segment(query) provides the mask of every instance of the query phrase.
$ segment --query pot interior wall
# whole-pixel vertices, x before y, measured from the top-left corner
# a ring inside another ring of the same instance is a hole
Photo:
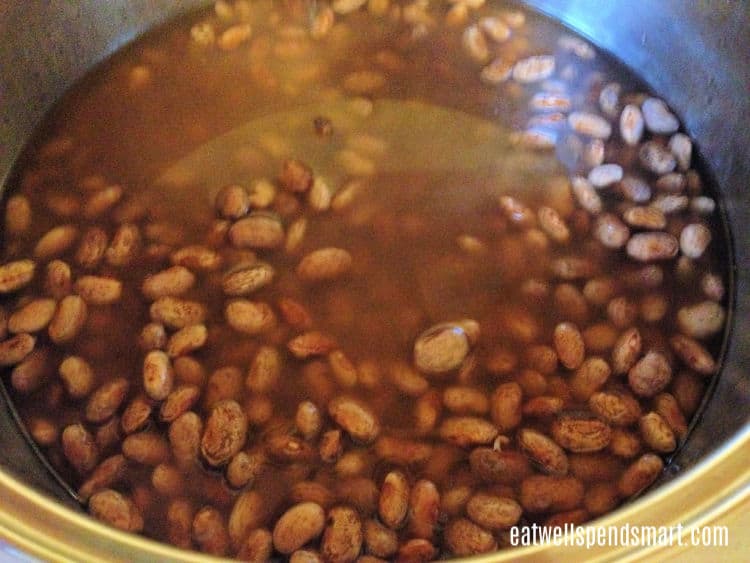
[[[750,384],[745,366],[750,365],[750,202],[746,192],[750,182],[750,161],[746,155],[750,142],[750,68],[745,57],[750,50],[750,10],[747,2],[659,0],[640,0],[636,9],[630,0],[528,0],[530,6],[553,16],[616,56],[665,97],[681,117],[689,133],[696,138],[707,168],[714,175],[722,195],[732,233],[735,256],[733,332],[727,346],[722,374],[711,399],[688,441],[673,463],[674,468],[690,468],[744,428],[750,411]],[[185,0],[179,3],[166,0],[111,0],[107,2],[56,0],[9,1],[0,4],[0,185],[7,176],[16,157],[49,107],[88,69],[134,37],[180,12],[206,3],[200,0]],[[17,429],[4,396],[0,401],[0,465],[22,476],[25,481],[70,503],[66,490],[51,479]]]

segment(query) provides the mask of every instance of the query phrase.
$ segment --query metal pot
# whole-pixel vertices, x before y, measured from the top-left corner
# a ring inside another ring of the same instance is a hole
[[[694,525],[712,522],[750,497],[750,471],[746,453],[750,447],[750,380],[746,372],[750,361],[750,204],[746,191],[750,185],[750,127],[750,64],[750,5],[747,1],[615,0],[528,0],[528,4],[559,20],[624,62],[667,99],[697,142],[708,170],[713,173],[720,190],[734,251],[731,333],[726,347],[721,375],[687,442],[654,491],[597,521],[598,525]],[[22,147],[53,102],[88,69],[138,34],[178,13],[206,3],[202,0],[111,0],[107,2],[57,0],[8,1],[0,3],[0,185]],[[108,528],[86,517],[33,453],[7,407],[7,397],[0,397],[0,536],[29,553],[48,560],[168,561],[207,560],[205,556],[185,552]],[[541,546],[485,556],[481,560],[555,561],[604,560],[646,556],[644,548],[594,548]]]

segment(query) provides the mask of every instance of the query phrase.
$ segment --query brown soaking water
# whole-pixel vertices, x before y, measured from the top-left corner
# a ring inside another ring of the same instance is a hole
[[[695,166],[692,143],[667,105],[611,59],[550,21],[502,2],[288,1],[221,2],[147,33],[92,71],[58,103],[20,159],[7,191],[0,276],[3,379],[24,424],[46,459],[91,514],[109,524],[187,549],[248,559],[429,561],[506,548],[514,525],[584,523],[612,510],[653,482],[682,441],[716,369],[725,323],[726,245],[713,196]]]

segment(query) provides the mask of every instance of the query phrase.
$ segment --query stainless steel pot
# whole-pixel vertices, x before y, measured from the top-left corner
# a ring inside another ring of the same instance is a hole
[[[689,438],[656,490],[597,522],[602,525],[641,524],[701,524],[710,522],[750,498],[750,466],[746,452],[750,446],[750,378],[746,369],[750,362],[750,198],[746,192],[750,187],[750,2],[735,0],[637,0],[528,0],[527,4],[554,17],[622,60],[663,96],[680,115],[720,189],[734,250],[731,334],[726,347],[722,372],[708,403]],[[93,0],[7,0],[0,4],[0,185],[7,176],[14,160],[50,105],[88,69],[138,34],[178,13],[206,3],[201,0],[110,0],[104,3]],[[0,535],[33,555],[49,560],[92,561],[96,560],[159,561],[207,559],[107,528],[83,515],[32,452],[11,415],[5,397],[0,397]],[[487,556],[480,560],[563,561],[644,557],[644,548],[590,549],[544,546]]]

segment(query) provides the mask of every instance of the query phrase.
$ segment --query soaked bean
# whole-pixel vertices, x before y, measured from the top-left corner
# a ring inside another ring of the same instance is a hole
[[[599,420],[591,418],[576,418],[564,416],[555,420],[551,427],[552,435],[557,443],[566,449],[573,452],[588,452],[599,451],[607,447],[611,438],[611,429],[607,424]]]
[[[647,170],[659,175],[671,172],[675,169],[677,163],[675,158],[669,150],[654,141],[648,141],[642,145],[639,151],[639,157],[641,165]]]
[[[20,260],[3,264],[0,268],[0,293],[4,294],[14,292],[24,287],[32,281],[37,265],[31,260]]]
[[[220,466],[229,461],[244,445],[247,433],[247,419],[239,404],[231,400],[225,400],[219,402],[213,407],[207,420],[201,441],[201,452],[205,460],[213,466]]]
[[[116,378],[104,383],[91,394],[85,408],[86,419],[91,422],[98,423],[104,422],[108,419],[117,411],[124,401],[127,395],[130,385],[129,381],[124,378]]]
[[[69,265],[61,260],[53,260],[47,264],[46,270],[46,274],[44,282],[45,290],[52,298],[59,300],[69,295],[72,291],[72,273]]]
[[[460,366],[468,354],[470,347],[478,338],[479,326],[475,321],[467,319],[450,323],[443,323],[430,328],[420,335],[414,344],[414,361],[417,368],[426,373],[441,373],[453,370]]]
[[[363,531],[366,550],[377,557],[388,558],[394,555],[398,549],[399,544],[398,537],[394,531],[384,526],[376,520],[372,519],[365,522]]]
[[[122,293],[122,283],[120,280],[110,277],[88,275],[79,277],[74,284],[74,288],[77,294],[89,305],[108,305],[116,302],[120,300]]]
[[[311,331],[302,334],[294,338],[288,342],[287,347],[294,356],[299,359],[303,359],[315,356],[325,355],[331,352],[337,348],[337,344],[335,340],[326,334],[316,331]]]
[[[568,117],[568,123],[571,128],[578,133],[587,136],[606,140],[610,137],[612,130],[608,121],[598,115],[591,113],[577,111],[571,113]]]
[[[695,259],[700,258],[703,254],[711,241],[711,231],[704,225],[695,223],[685,226],[682,230],[680,236],[680,249],[685,256]]]
[[[629,104],[624,107],[620,117],[619,123],[621,136],[627,145],[634,146],[638,144],[643,136],[645,121],[640,109],[637,105]]]
[[[690,168],[692,157],[692,142],[688,136],[682,133],[676,133],[670,138],[668,146],[673,155],[675,156],[679,170],[685,171]]]
[[[643,115],[646,126],[652,133],[669,135],[676,132],[679,127],[679,123],[676,117],[671,112],[664,101],[657,98],[648,98],[642,102]]]
[[[144,389],[150,398],[158,401],[166,398],[171,391],[174,381],[174,373],[168,355],[162,351],[156,350],[148,353],[145,358],[143,364],[143,383]]]
[[[199,416],[193,412],[190,411],[176,418],[169,428],[168,435],[174,458],[182,467],[189,467],[197,462],[201,443],[201,438],[203,431],[203,424]]]
[[[99,457],[99,452],[93,437],[81,424],[76,424],[65,427],[61,435],[62,447],[65,457],[78,473],[83,474],[87,474],[97,465]]]
[[[409,486],[405,476],[400,471],[392,471],[386,475],[385,479],[381,488],[378,506],[378,513],[382,522],[391,529],[397,529],[401,527],[406,518],[409,506]]]
[[[327,521],[321,544],[321,552],[324,560],[334,563],[343,563],[354,561],[359,554],[363,540],[362,524],[356,510],[347,506],[339,506],[328,510]]]
[[[445,529],[445,541],[448,548],[455,556],[461,557],[490,552],[497,548],[497,544],[491,533],[478,526],[466,518],[459,518],[450,522]]]
[[[277,522],[273,531],[273,545],[279,552],[287,554],[293,552],[321,534],[325,526],[325,512],[319,505],[311,502],[306,502],[295,505],[282,515]]]
[[[630,237],[630,230],[618,217],[613,214],[606,213],[599,216],[594,225],[593,232],[595,237],[606,247],[612,249],[618,249],[624,247]]]
[[[58,369],[60,377],[67,392],[72,398],[77,399],[83,398],[89,395],[93,389],[95,381],[95,376],[92,368],[85,359],[78,356],[67,356],[60,364]]]
[[[714,301],[707,300],[692,305],[688,305],[680,308],[677,314],[677,323],[681,332],[690,337],[697,339],[706,339],[718,333],[724,326],[726,315],[723,307]]]
[[[317,282],[331,280],[341,277],[348,272],[352,264],[352,256],[344,249],[330,247],[317,250],[305,256],[299,264],[297,268],[297,275],[303,280],[309,282]]]
[[[222,262],[222,258],[215,250],[205,246],[199,245],[189,245],[178,249],[170,253],[170,260],[173,265],[188,268],[192,270],[213,271],[221,267]]]
[[[170,450],[168,443],[161,435],[151,431],[144,431],[127,436],[122,443],[122,451],[124,456],[130,460],[149,466],[156,466],[164,462],[169,458]]]
[[[568,458],[562,449],[551,439],[547,436],[534,430],[526,428],[520,431],[518,435],[518,441],[521,449],[533,463],[537,464],[543,471],[552,475],[565,475],[568,470]]]
[[[654,450],[661,453],[668,453],[672,451],[676,448],[676,439],[674,434],[671,429],[660,415],[655,412],[650,412],[640,418],[639,423],[639,427],[641,435],[648,446]]]
[[[555,328],[553,338],[555,349],[560,360],[564,367],[571,370],[577,369],[582,363],[585,357],[585,347],[582,335],[576,326],[571,323],[560,323]]]
[[[30,420],[28,424],[28,430],[33,440],[41,447],[48,447],[58,442],[60,433],[59,428],[52,422],[43,418],[36,418]]]
[[[366,443],[372,442],[377,437],[380,432],[380,425],[376,416],[366,405],[354,399],[345,396],[341,396],[330,401],[328,408],[328,412],[335,422],[339,425],[354,439],[361,442]]]
[[[408,515],[408,525],[409,531],[413,536],[427,540],[432,540],[436,532],[440,513],[440,496],[436,485],[430,481],[422,479],[416,482],[411,491],[409,503],[410,507]]]
[[[34,249],[33,254],[35,259],[42,261],[61,255],[71,248],[77,239],[79,234],[78,229],[72,225],[62,225],[53,228],[42,236],[38,241]]]
[[[256,211],[241,219],[233,224],[228,233],[229,238],[233,245],[239,248],[264,249],[271,249],[280,247],[284,243],[285,235],[280,219],[274,214],[263,211]]]
[[[527,458],[519,452],[513,451],[500,451],[490,448],[479,447],[474,449],[469,456],[469,460],[472,472],[483,481],[488,483],[511,484],[517,484],[532,472]]]
[[[628,382],[631,388],[637,395],[645,397],[652,397],[667,387],[672,377],[672,369],[666,356],[659,352],[653,351],[648,351],[628,372]]]
[[[209,506],[205,506],[196,513],[192,523],[192,538],[204,552],[213,555],[221,556],[225,554],[229,545],[229,538],[224,519],[219,511],[214,508]]]
[[[136,258],[140,251],[141,243],[141,237],[140,232],[137,226],[132,224],[123,224],[116,230],[108,247],[106,248],[104,256],[108,264],[119,267],[128,265]]]
[[[489,58],[490,54],[489,46],[484,34],[478,25],[471,25],[465,29],[462,38],[462,42],[465,52],[474,60],[478,62],[484,62]]]
[[[593,185],[586,179],[580,176],[576,176],[571,181],[571,188],[580,206],[587,211],[593,214],[599,214],[602,210],[602,202]]]
[[[539,224],[543,231],[554,241],[559,244],[565,244],[569,242],[570,238],[570,231],[564,220],[560,216],[552,207],[541,207],[538,212],[538,216]]]
[[[54,316],[57,306],[57,302],[53,299],[41,298],[32,300],[15,311],[10,316],[7,321],[7,330],[11,333],[31,333],[38,332],[46,328]]]
[[[441,425],[438,431],[441,438],[451,443],[460,447],[467,447],[491,443],[498,434],[497,428],[491,423],[483,419],[474,417],[451,417],[445,419]]]
[[[177,297],[183,294],[193,287],[196,278],[192,272],[183,266],[175,266],[146,277],[143,282],[142,289],[143,294],[150,300],[155,301],[160,298],[165,297]]]
[[[524,509],[531,513],[548,512],[555,512],[571,510],[579,506],[583,499],[584,493],[584,487],[578,479],[571,477],[559,477],[540,475],[535,475],[527,478],[521,483],[520,502]]]
[[[629,256],[638,261],[647,262],[658,260],[667,260],[675,257],[679,249],[679,244],[676,238],[671,234],[659,232],[652,232],[648,233],[640,233],[633,235],[627,243],[626,249]]]
[[[601,164],[590,171],[588,175],[588,180],[596,189],[605,188],[623,180],[623,170],[621,166],[617,164]]]
[[[639,403],[633,396],[628,393],[622,392],[597,392],[590,396],[588,403],[591,411],[603,420],[610,424],[618,426],[628,426],[636,422],[641,414],[641,409]]]
[[[185,327],[176,332],[170,337],[166,347],[167,355],[172,358],[188,354],[197,350],[203,346],[207,340],[207,330],[204,325],[199,324]]]
[[[131,499],[111,489],[106,488],[93,494],[89,500],[88,505],[88,509],[92,516],[114,527],[127,532],[139,532],[143,529],[144,523],[142,515]]]
[[[618,115],[620,106],[620,97],[622,89],[621,85],[615,82],[610,82],[603,87],[600,92],[598,101],[601,109],[604,114],[612,118],[616,117]]]
[[[483,493],[476,493],[469,501],[466,508],[467,514],[471,520],[485,529],[494,530],[510,528],[516,524],[520,518],[522,513],[522,508],[515,500]]]
[[[551,76],[555,70],[555,60],[553,56],[547,55],[540,55],[526,58],[519,61],[513,66],[513,79],[518,82],[524,84],[541,81]]]
[[[670,340],[671,348],[680,359],[687,367],[700,374],[708,376],[713,374],[716,369],[716,362],[708,351],[699,343],[695,340],[689,337],[681,335],[675,335]]]

